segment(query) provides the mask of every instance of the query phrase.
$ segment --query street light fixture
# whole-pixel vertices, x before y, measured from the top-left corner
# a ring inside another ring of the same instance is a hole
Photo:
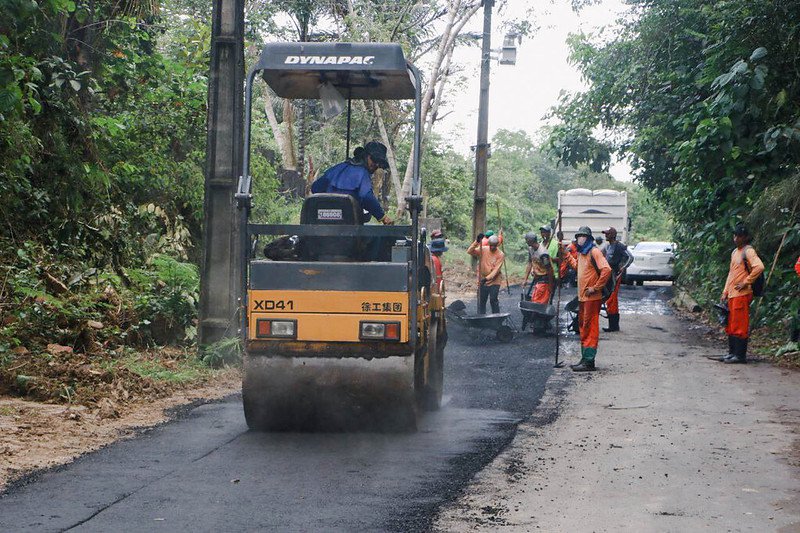
[[[500,50],[495,51],[491,50],[491,10],[495,0],[483,0],[484,16],[482,51],[478,121],[477,142],[474,147],[475,155],[475,171],[472,238],[485,231],[486,219],[487,176],[488,159],[490,155],[490,145],[488,141],[488,113],[490,65],[493,51],[497,53],[501,65],[514,65],[516,61],[517,45],[516,47],[517,34],[510,33],[505,36],[503,46]],[[473,257],[473,268],[477,260]]]
[[[499,63],[502,65],[516,65],[517,47],[517,35],[513,33],[509,33],[505,35],[503,45],[500,51]]]

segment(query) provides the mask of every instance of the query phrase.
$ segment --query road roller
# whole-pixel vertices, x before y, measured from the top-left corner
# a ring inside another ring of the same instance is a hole
[[[388,43],[272,43],[266,45],[246,79],[243,168],[235,197],[240,214],[238,228],[242,253],[240,333],[244,351],[242,396],[245,418],[250,429],[270,431],[415,430],[419,411],[439,408],[442,396],[446,336],[444,289],[432,275],[431,256],[426,244],[426,230],[420,224],[421,78],[418,69],[405,59],[401,45]],[[414,100],[412,188],[405,202],[411,225],[366,225],[359,200],[348,194],[310,194],[304,198],[298,224],[261,224],[250,221],[254,197],[249,167],[253,85],[263,80],[280,98],[322,100],[339,97],[347,113],[346,160],[350,150],[350,112],[353,100]],[[272,238],[266,249],[278,242],[285,253],[264,255],[258,243]]]

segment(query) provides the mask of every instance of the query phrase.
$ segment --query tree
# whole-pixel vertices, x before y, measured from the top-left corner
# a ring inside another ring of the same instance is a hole
[[[573,36],[571,57],[590,86],[586,92],[565,97],[553,113],[561,121],[550,135],[549,148],[566,163],[586,162],[603,165],[612,150],[630,160],[639,181],[668,203],[681,251],[681,280],[697,286],[706,299],[715,296],[724,275],[730,230],[739,221],[748,219],[769,190],[790,190],[785,180],[795,180],[800,159],[800,75],[795,59],[800,53],[800,3],[796,0],[733,0],[725,2],[678,0],[635,0],[613,36]],[[793,196],[770,197],[779,203],[781,216],[773,221],[781,235],[792,222],[786,219],[792,211]],[[782,252],[797,254],[799,248],[792,244]],[[788,277],[778,277],[776,282],[788,288]],[[778,252],[764,241],[766,255]],[[592,132],[606,132],[605,138],[595,139]],[[788,292],[797,295],[796,286]]]

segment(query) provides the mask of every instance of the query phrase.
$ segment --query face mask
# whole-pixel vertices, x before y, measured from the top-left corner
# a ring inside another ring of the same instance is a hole
[[[577,239],[577,245],[581,247],[585,245],[587,241],[587,237],[585,236],[579,236]]]

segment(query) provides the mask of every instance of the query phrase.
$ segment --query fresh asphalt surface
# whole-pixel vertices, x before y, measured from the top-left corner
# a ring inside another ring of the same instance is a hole
[[[493,334],[466,330],[450,321],[446,356],[445,395],[442,410],[422,416],[417,433],[393,434],[367,433],[262,433],[247,431],[239,396],[182,411],[174,421],[84,456],[71,464],[30,476],[9,488],[0,498],[0,531],[262,531],[361,530],[427,531],[440,505],[455,498],[461,488],[512,440],[519,422],[533,413],[552,369],[555,344],[553,336],[537,337],[525,332],[506,344],[495,341]],[[502,292],[501,310],[509,312],[519,327],[519,287],[510,296]],[[646,300],[662,300],[664,291],[629,288],[623,294]],[[474,312],[474,302],[468,302],[468,312]]]

